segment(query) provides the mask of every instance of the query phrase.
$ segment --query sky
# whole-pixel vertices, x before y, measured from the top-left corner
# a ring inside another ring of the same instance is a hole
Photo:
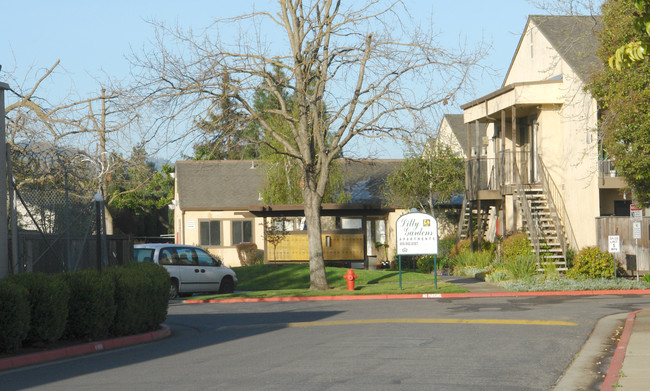
[[[113,0],[109,2],[93,0],[46,0],[12,1],[5,0],[0,8],[2,15],[0,22],[0,82],[33,84],[37,77],[58,60],[62,63],[51,81],[39,91],[39,95],[54,100],[57,95],[87,96],[98,91],[100,82],[109,78],[125,81],[129,81],[129,53],[143,51],[154,37],[154,29],[149,21],[153,20],[199,31],[208,27],[215,19],[240,15],[255,10],[265,10],[275,6],[275,0],[185,0],[181,1],[161,0]],[[444,45],[457,46],[459,42],[472,46],[483,40],[492,46],[482,65],[494,69],[493,74],[478,74],[473,88],[454,105],[445,106],[446,113],[461,113],[460,105],[487,94],[500,87],[529,14],[543,14],[526,0],[467,0],[461,1],[437,0],[404,0],[415,21],[431,19],[439,40]],[[357,156],[366,154],[384,158],[402,158],[404,153],[400,146],[385,142],[355,145]],[[191,153],[186,147],[175,145],[160,151],[161,157],[173,161],[180,159],[182,153]],[[9,81],[8,71],[15,77]],[[5,98],[10,104],[10,95]]]

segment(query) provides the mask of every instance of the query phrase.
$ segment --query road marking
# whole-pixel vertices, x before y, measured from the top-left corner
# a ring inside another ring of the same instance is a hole
[[[385,324],[459,324],[512,325],[530,325],[553,326],[577,326],[577,323],[564,321],[540,320],[514,319],[453,319],[399,318],[397,319],[376,319],[354,320],[324,321],[298,322],[259,324],[235,326],[225,326],[216,330],[243,329],[274,328],[295,328],[318,327],[329,326],[352,325]]]

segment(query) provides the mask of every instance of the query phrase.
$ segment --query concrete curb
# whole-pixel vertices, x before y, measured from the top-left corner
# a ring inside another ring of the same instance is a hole
[[[624,327],[606,375],[601,388],[601,391],[613,391],[617,389],[615,385],[619,379],[619,375],[623,366],[628,344],[633,330],[634,324],[637,314],[644,310],[638,310],[628,314]]]
[[[284,297],[260,298],[239,298],[219,299],[197,300],[186,300],[181,303],[188,304],[215,303],[249,303],[272,302],[326,301],[327,300],[386,300],[409,299],[432,299],[465,298],[502,297],[545,296],[579,296],[602,295],[650,295],[650,289],[644,290],[597,290],[575,291],[553,291],[531,292],[490,292],[446,293],[404,294],[374,295],[353,295],[331,296]]]
[[[69,358],[96,352],[114,349],[122,347],[145,343],[165,338],[171,335],[171,330],[167,325],[162,324],[161,329],[146,333],[121,337],[99,341],[53,350],[0,359],[0,371],[62,359]]]

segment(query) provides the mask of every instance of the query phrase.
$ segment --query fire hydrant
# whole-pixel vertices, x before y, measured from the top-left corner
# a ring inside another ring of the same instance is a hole
[[[354,273],[353,269],[349,269],[347,273],[343,278],[347,280],[347,286],[348,290],[352,291],[356,288],[354,288],[355,283],[354,282],[357,277],[358,279],[358,276],[354,274]]]

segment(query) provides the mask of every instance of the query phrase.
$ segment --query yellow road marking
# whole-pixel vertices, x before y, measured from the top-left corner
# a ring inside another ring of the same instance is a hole
[[[329,326],[352,325],[385,324],[452,324],[518,325],[564,326],[577,326],[578,324],[573,322],[546,320],[506,319],[449,319],[443,318],[437,319],[415,318],[399,318],[397,319],[376,319],[354,320],[324,321],[298,322],[263,324],[244,325],[238,326],[225,326],[217,329],[220,330],[239,329],[276,328],[300,328]]]
[[[371,324],[394,323],[434,324],[490,324],[513,325],[539,325],[562,326],[577,326],[577,323],[561,321],[539,320],[511,319],[432,319],[412,318],[402,319],[378,319],[356,320],[326,321],[302,322],[294,322],[286,323],[284,327],[309,327],[322,326],[345,325],[360,325]]]

